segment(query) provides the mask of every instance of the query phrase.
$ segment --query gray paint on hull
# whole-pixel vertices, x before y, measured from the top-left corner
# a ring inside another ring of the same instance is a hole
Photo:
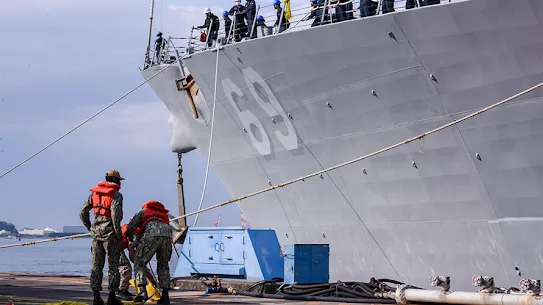
[[[543,43],[543,2],[536,0],[472,0],[395,13],[268,37],[227,46],[220,52],[217,126],[212,166],[233,197],[242,195],[291,179],[352,159],[449,122],[475,109],[491,104],[543,81],[543,61],[540,56]],[[499,286],[519,285],[513,267],[518,266],[526,278],[543,277],[543,244],[538,237],[543,227],[542,217],[543,145],[543,90],[537,90],[507,105],[424,139],[325,175],[242,201],[239,205],[253,226],[276,229],[281,243],[331,243],[331,280],[367,280],[370,276],[399,278],[418,286],[427,286],[428,277],[435,274],[452,276],[454,289],[471,289],[471,275],[478,274],[494,276]],[[203,52],[184,60],[199,85],[204,96],[212,97],[216,53]],[[187,120],[197,148],[206,152],[210,128]],[[278,103],[261,103],[254,88],[264,92],[267,85],[270,89],[264,99],[275,96]],[[160,96],[164,85],[174,80],[161,78],[151,85]],[[252,69],[263,79],[255,81],[248,68]],[[207,98],[209,110],[212,100]]]

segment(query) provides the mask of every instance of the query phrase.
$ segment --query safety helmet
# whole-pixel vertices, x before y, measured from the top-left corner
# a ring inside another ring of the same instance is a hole
[[[319,2],[316,0],[311,0],[310,2],[315,3]]]
[[[228,11],[224,11],[223,14],[223,16],[228,16],[229,14],[229,12]]]
[[[262,21],[260,20],[264,20],[264,17],[261,15],[260,14],[257,18],[257,20]]]
[[[157,35],[157,36],[161,36],[162,34],[162,32],[158,32]]]
[[[273,4],[276,5],[280,5],[281,4],[280,0],[275,0]]]
[[[204,11],[204,13],[207,13],[205,14],[210,13],[211,13],[211,9],[210,8],[206,8]]]

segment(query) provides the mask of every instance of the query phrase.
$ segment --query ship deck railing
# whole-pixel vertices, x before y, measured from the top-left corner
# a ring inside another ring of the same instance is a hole
[[[169,64],[175,60],[214,48],[218,45],[236,44],[247,40],[269,36],[279,34],[279,26],[270,26],[276,23],[276,9],[271,5],[259,6],[258,5],[252,27],[247,29],[248,35],[239,41],[235,41],[236,31],[241,30],[236,25],[236,16],[231,16],[232,21],[232,25],[230,29],[224,29],[224,20],[220,20],[221,25],[216,38],[209,43],[210,35],[207,35],[211,29],[198,28],[193,26],[188,37],[169,37],[166,41],[165,46],[158,52],[152,49],[146,62],[144,69],[153,66],[163,64]],[[291,17],[288,21],[290,25],[286,31],[280,33],[304,30],[312,26],[314,18],[305,20],[308,17],[312,10],[321,9],[326,6],[324,17],[322,17],[320,26],[326,26],[336,23],[354,19],[367,18],[365,17],[360,17],[360,4],[362,0],[352,0],[340,5],[352,4],[352,10],[346,10],[345,14],[352,14],[352,17],[341,20],[338,20],[338,15],[336,11],[336,0],[324,0],[324,5],[317,7],[313,7],[309,5],[298,7],[291,7]],[[394,0],[394,12],[397,12],[406,10],[406,0]],[[373,1],[377,6],[376,15],[383,15],[383,0]],[[267,27],[256,27],[256,22],[259,15],[263,15]],[[423,7],[419,6],[419,0],[414,0],[416,7],[411,9],[426,9]],[[201,41],[201,33],[206,33],[207,37],[205,41]],[[441,4],[452,2],[452,0],[441,0]],[[285,3],[282,1],[282,8],[285,12]],[[454,0],[457,2],[466,0]],[[279,25],[284,21],[280,20]]]

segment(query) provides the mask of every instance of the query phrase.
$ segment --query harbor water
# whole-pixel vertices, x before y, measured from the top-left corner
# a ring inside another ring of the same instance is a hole
[[[35,274],[70,275],[89,276],[91,269],[91,247],[92,239],[88,238],[81,238],[73,240],[64,240],[60,241],[13,248],[0,249],[0,273]],[[4,245],[32,241],[26,238],[21,241],[14,239],[6,239],[0,238],[0,245]],[[170,271],[173,276],[177,262],[177,256],[173,250],[170,265]],[[156,261],[154,257],[150,264],[156,273]],[[107,276],[107,260],[104,269],[104,275]],[[181,245],[177,246],[178,252],[181,252]]]

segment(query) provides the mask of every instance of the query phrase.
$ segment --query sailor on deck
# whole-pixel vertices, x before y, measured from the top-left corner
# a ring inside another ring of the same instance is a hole
[[[117,170],[109,170],[105,176],[105,181],[100,182],[97,186],[91,189],[91,194],[85,202],[80,214],[80,218],[85,226],[90,232],[93,239],[91,251],[92,253],[92,267],[90,281],[90,286],[94,293],[94,305],[103,305],[104,303],[100,295],[102,288],[103,271],[106,255],[108,259],[108,288],[109,290],[108,305],[116,304],[123,305],[116,297],[116,293],[119,287],[120,280],[119,271],[119,263],[120,259],[122,234],[121,229],[121,222],[123,215],[123,197],[120,191],[122,178]],[[91,225],[89,213],[92,208],[94,211],[94,221]]]
[[[169,264],[172,252],[172,232],[169,223],[168,211],[162,203],[153,200],[147,202],[142,206],[142,210],[137,213],[130,222],[127,229],[127,236],[131,236],[134,231],[139,228],[142,233],[141,241],[137,247],[135,258],[135,264],[136,282],[141,292],[135,297],[134,302],[140,302],[148,299],[146,288],[147,282],[145,271],[146,266],[156,253],[157,269],[159,285],[162,290],[161,298],[156,304],[169,304],[170,275]]]
[[[166,40],[161,36],[164,35],[160,32],[158,32],[157,37],[158,37],[155,42],[155,60],[157,64],[162,62],[162,55],[161,57],[162,52],[165,48],[166,44]]]
[[[247,26],[246,22],[247,16],[247,11],[246,7],[242,5],[240,0],[236,0],[234,6],[229,10],[229,15],[235,16],[234,33],[234,39],[236,42],[240,42],[242,38],[247,37]]]
[[[196,28],[202,29],[206,29],[209,30],[207,42],[208,43],[207,47],[212,47],[213,43],[213,42],[217,40],[218,33],[220,26],[219,18],[215,15],[212,12],[210,8],[206,8],[204,11],[205,15],[206,13],[206,18],[204,24]]]
[[[280,33],[286,31],[289,27],[289,22],[286,17],[282,7],[281,8],[281,4],[280,0],[275,0],[273,5],[276,10],[277,16],[276,22],[275,22],[274,26],[277,27],[277,33]],[[282,22],[281,23],[281,24],[278,23]]]

